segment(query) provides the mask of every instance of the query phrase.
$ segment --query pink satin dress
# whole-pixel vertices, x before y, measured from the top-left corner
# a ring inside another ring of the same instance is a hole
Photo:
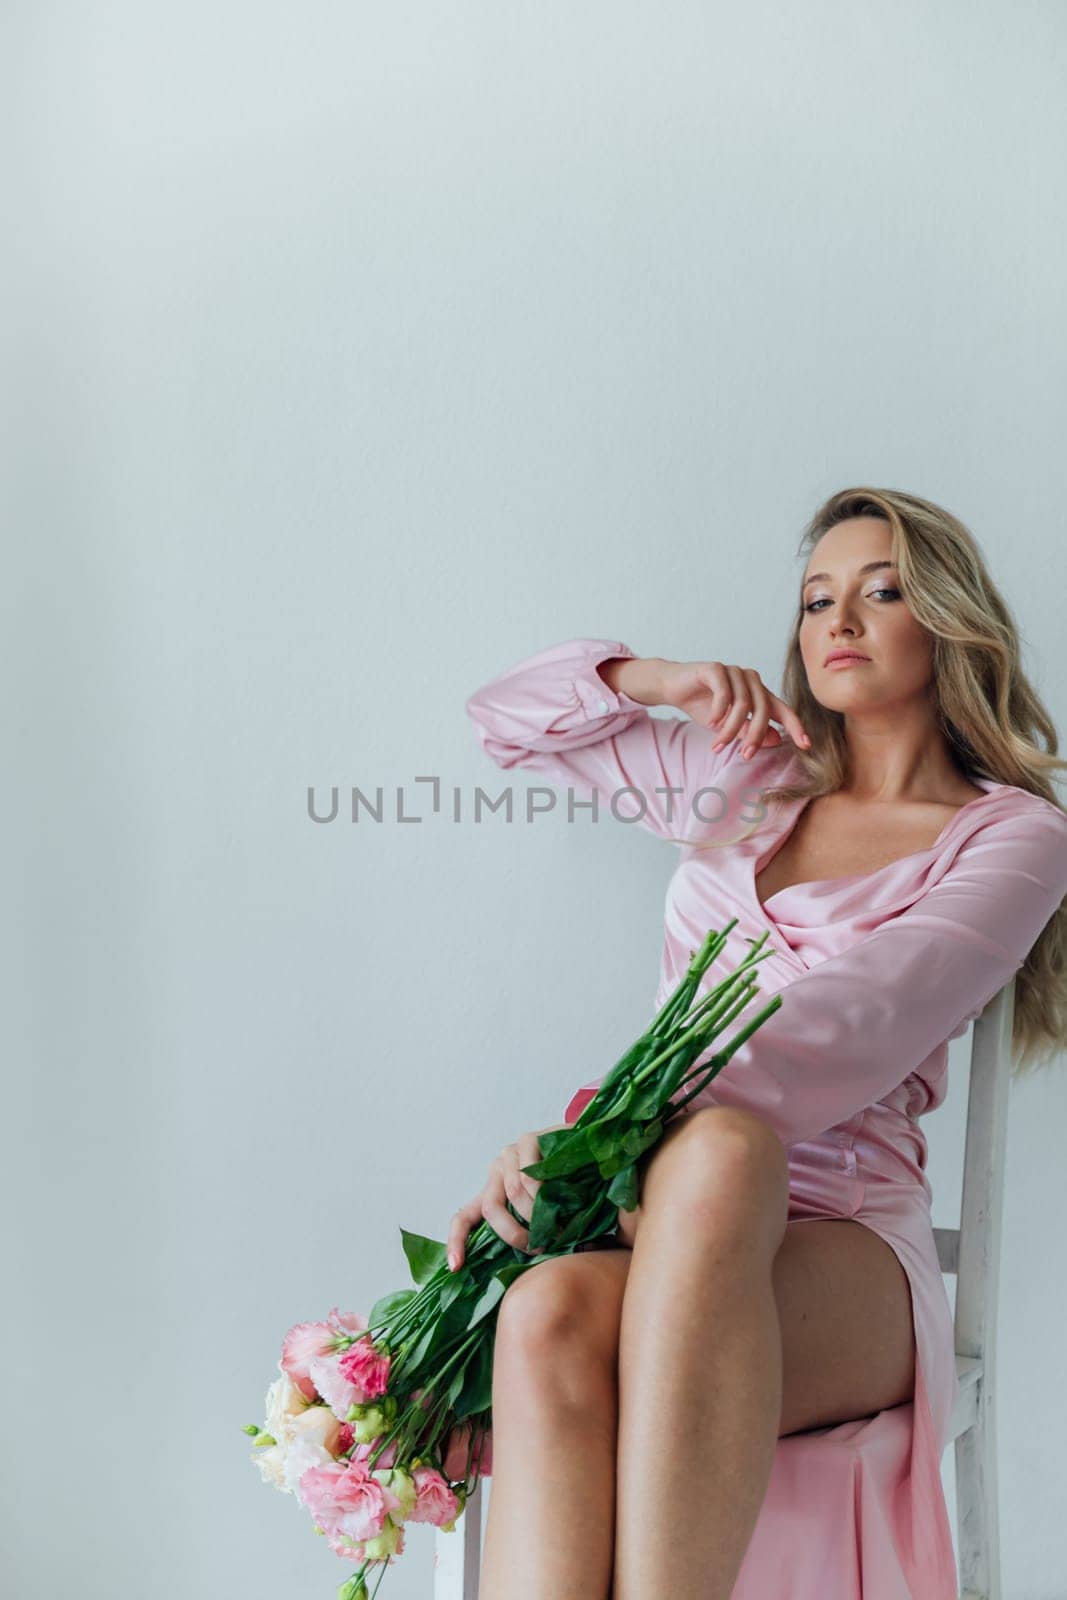
[[[781,990],[784,1001],[687,1110],[718,1104],[745,1108],[767,1120],[785,1144],[790,1172],[789,1221],[847,1217],[873,1229],[894,1248],[910,1284],[916,1351],[915,1400],[869,1417],[781,1438],[761,1511],[732,1598],[743,1600],[958,1600],[957,1567],[939,1467],[957,1394],[952,1310],[938,1261],[931,1219],[926,1140],[918,1120],[944,1101],[948,1046],[1017,970],[1067,891],[1067,816],[1055,805],[1018,787],[976,777],[983,794],[956,811],[933,846],[868,873],[796,884],[758,901],[755,877],[788,836],[806,801],[763,804],[760,791],[800,775],[791,740],[742,760],[740,739],[715,754],[713,733],[687,717],[658,715],[626,695],[613,693],[596,669],[603,660],[636,653],[618,640],[578,639],[547,648],[504,672],[468,697],[467,707],[484,750],[500,767],[540,775],[572,794],[576,818],[612,827],[635,822],[674,844],[678,854],[667,892],[661,972],[652,1010],[664,1004],[708,930],[737,917],[726,951],[705,975],[705,987],[734,967],[765,929],[774,953],[757,966],[760,988],[752,1007]],[[578,1088],[563,1114],[572,1123],[601,1080]]]

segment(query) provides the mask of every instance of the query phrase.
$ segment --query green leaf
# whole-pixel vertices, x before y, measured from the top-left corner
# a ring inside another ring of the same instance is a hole
[[[420,1286],[426,1283],[446,1260],[447,1254],[445,1244],[408,1231],[401,1227],[403,1247],[411,1270],[413,1281]]]
[[[569,1147],[580,1147],[584,1140],[584,1130],[575,1131],[573,1127],[548,1130],[539,1135],[538,1142],[542,1160],[550,1155],[556,1148],[562,1144]]]
[[[438,1333],[439,1320],[432,1312],[424,1312],[424,1324],[417,1340],[405,1356],[404,1372],[406,1381],[410,1381],[413,1388],[415,1384],[411,1376],[431,1351]]]
[[[594,1123],[586,1130],[591,1156],[603,1169],[603,1165],[617,1154],[626,1130],[610,1123]]]
[[[607,1191],[608,1198],[614,1206],[624,1210],[631,1211],[637,1208],[639,1196],[639,1189],[636,1166],[631,1164],[616,1174]]]
[[[636,1126],[628,1131],[623,1141],[623,1149],[635,1160],[660,1141],[664,1130],[662,1122],[657,1120],[643,1126]]]
[[[619,1149],[613,1155],[599,1163],[599,1173],[603,1179],[610,1179],[618,1172],[630,1164],[631,1159],[624,1150]]]
[[[454,1411],[457,1419],[464,1419],[473,1413],[483,1410],[491,1404],[492,1394],[492,1340],[488,1335],[475,1347],[464,1371],[459,1374],[459,1382],[454,1381],[449,1390],[449,1397],[454,1400]]]
[[[645,1121],[651,1117],[658,1116],[669,1097],[662,1092],[660,1085],[656,1080],[644,1088],[635,1098],[631,1107],[631,1117],[636,1122]]]
[[[586,1128],[579,1131],[558,1130],[540,1136],[539,1143],[542,1154],[538,1161],[522,1167],[521,1171],[538,1180],[568,1175],[589,1162],[591,1155]]]
[[[447,1307],[443,1308],[438,1323],[438,1343],[439,1347],[465,1333],[470,1325],[472,1311],[479,1296],[480,1283],[472,1276],[468,1275],[463,1286],[464,1292],[453,1299]]]
[[[456,1298],[468,1288],[471,1281],[471,1269],[465,1261],[462,1266],[454,1272],[449,1273],[440,1291],[440,1299],[439,1303],[442,1311],[448,1308]]]
[[[518,1262],[501,1266],[495,1275],[506,1288],[532,1266],[537,1263]]]
[[[413,1289],[405,1289],[382,1296],[372,1307],[368,1316],[368,1323],[371,1328],[377,1328],[386,1323],[414,1297],[417,1291]]]
[[[510,1284],[536,1264],[533,1259],[504,1265],[497,1269],[470,1311],[466,1331],[473,1327],[491,1313],[496,1307]]]
[[[505,1290],[505,1286],[498,1275],[494,1275],[484,1289],[482,1294],[476,1302],[470,1314],[467,1327],[471,1327],[492,1311],[503,1297]]]

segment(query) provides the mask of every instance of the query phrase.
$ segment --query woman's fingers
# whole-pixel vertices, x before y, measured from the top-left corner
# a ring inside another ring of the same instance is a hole
[[[762,748],[769,726],[771,707],[769,693],[763,684],[756,669],[742,669],[749,692],[752,708],[751,718],[743,733],[745,750],[754,751]]]
[[[454,1213],[450,1226],[447,1243],[447,1252],[450,1263],[454,1262],[456,1267],[462,1264],[465,1254],[466,1240],[471,1230],[482,1218],[482,1197],[478,1195]]]
[[[768,691],[769,697],[774,709],[772,713],[783,725],[791,735],[795,742],[806,747],[810,745],[810,740],[800,718],[790,705],[772,692]]]
[[[523,1219],[528,1223],[532,1206],[532,1198],[527,1187],[527,1179],[520,1173],[517,1151],[512,1147],[500,1162],[503,1187],[507,1198]]]
[[[729,677],[732,697],[731,706],[717,729],[718,739],[714,747],[716,751],[723,748],[735,738],[745,723],[752,708],[750,701],[749,692],[741,667],[728,665],[725,669]]]
[[[712,705],[708,723],[718,736],[714,748],[717,752],[743,733],[745,744],[757,749],[767,745],[775,746],[781,744],[781,734],[771,723],[772,718],[781,723],[798,745],[810,748],[810,740],[799,716],[788,703],[768,689],[757,670],[715,662],[705,664],[701,672],[701,681],[710,692]]]
[[[542,1181],[520,1170],[524,1167],[534,1165],[540,1161],[541,1155],[538,1133],[532,1132],[521,1134],[517,1142],[517,1168],[519,1177],[531,1200],[535,1197]],[[530,1215],[524,1207],[524,1214]]]
[[[452,1216],[447,1245],[449,1265],[455,1271],[465,1259],[466,1240],[471,1228],[484,1219],[503,1241],[523,1250],[529,1251],[529,1230],[534,1200],[541,1181],[522,1172],[521,1167],[536,1164],[541,1158],[538,1133],[525,1133],[515,1143],[506,1146],[490,1167],[486,1184],[481,1192]],[[526,1228],[508,1209],[509,1203]]]
[[[709,727],[717,727],[729,709],[733,693],[727,669],[721,662],[709,662],[700,667],[699,679],[710,692],[711,708],[707,718]]]
[[[525,1250],[528,1244],[528,1230],[520,1225],[506,1208],[506,1192],[502,1178],[497,1183],[488,1185],[483,1194],[483,1208],[485,1218],[501,1239],[517,1248]]]

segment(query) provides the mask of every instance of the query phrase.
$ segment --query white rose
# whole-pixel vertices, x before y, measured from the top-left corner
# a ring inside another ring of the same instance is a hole
[[[278,1445],[255,1448],[252,1453],[252,1459],[260,1470],[264,1482],[284,1492],[291,1492],[285,1481],[284,1472],[284,1453]]]
[[[283,1374],[271,1384],[266,1394],[266,1430],[280,1442],[288,1430],[291,1420],[303,1414],[311,1404],[287,1374]]]
[[[299,1477],[308,1466],[324,1464],[333,1461],[341,1425],[328,1407],[309,1401],[284,1372],[268,1389],[265,1402],[267,1418],[265,1430],[275,1441],[274,1445],[253,1447],[252,1456],[265,1482],[284,1492],[298,1494]]]
[[[284,1466],[284,1476],[287,1489],[294,1494],[300,1503],[307,1506],[300,1489],[300,1478],[308,1468],[334,1464],[334,1458],[324,1449],[311,1441],[297,1440],[291,1446],[285,1457]]]

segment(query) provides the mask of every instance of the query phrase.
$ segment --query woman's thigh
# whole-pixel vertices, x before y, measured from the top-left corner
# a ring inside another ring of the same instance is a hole
[[[780,1435],[866,1417],[914,1398],[915,1342],[910,1286],[906,1272],[892,1247],[872,1229],[852,1219],[801,1219],[790,1222],[773,1267],[775,1294],[782,1331],[783,1397]]]
[[[782,1338],[783,1378],[779,1436],[864,1417],[911,1399],[914,1390],[915,1354],[910,1288],[904,1269],[889,1244],[862,1223],[837,1218],[790,1221],[773,1263],[773,1280]],[[516,1340],[523,1346],[519,1371],[537,1381],[529,1361],[530,1347],[541,1345],[558,1366],[561,1340],[579,1365],[582,1358],[617,1368],[620,1321],[632,1251],[622,1245],[579,1252],[540,1263],[511,1286],[502,1301],[498,1341]]]

